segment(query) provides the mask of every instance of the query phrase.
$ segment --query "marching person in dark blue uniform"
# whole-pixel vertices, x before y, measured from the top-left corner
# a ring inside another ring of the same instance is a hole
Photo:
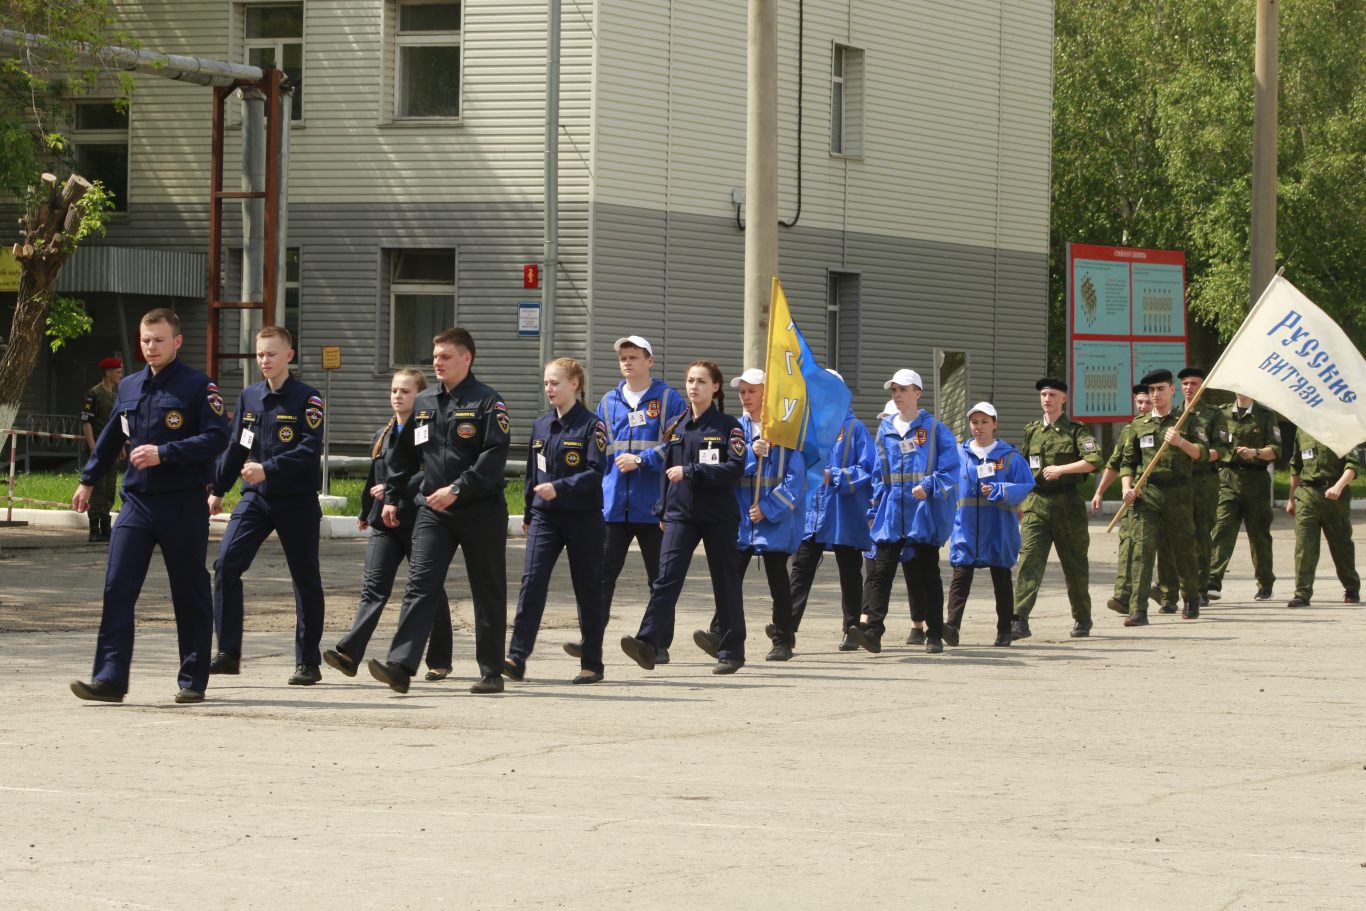
[[[637,636],[621,639],[622,650],[646,671],[656,667],[658,650],[672,641],[676,607],[693,553],[700,541],[705,547],[721,627],[713,674],[731,674],[743,666],[745,632],[742,591],[736,543],[739,525],[739,509],[735,489],[744,469],[746,449],[740,422],[721,411],[723,378],[719,366],[707,360],[690,363],[684,388],[691,408],[668,428],[664,438],[662,489],[656,512],[664,528],[659,571]],[[705,651],[706,631],[699,631],[693,638]]]
[[[957,646],[964,612],[976,567],[988,567],[994,590],[997,621],[995,647],[1010,647],[1014,599],[1011,569],[1017,560],[1021,544],[1017,509],[1036,484],[1027,460],[1010,444],[994,438],[998,422],[995,406],[983,401],[970,409],[968,417],[971,437],[962,443],[957,510],[951,538],[950,561],[953,568],[943,638],[950,646]]]
[[[637,541],[651,587],[657,575],[662,531],[653,510],[658,500],[662,471],[661,431],[685,412],[687,405],[677,391],[660,379],[650,377],[653,360],[651,343],[638,335],[617,339],[614,344],[623,381],[601,398],[596,414],[607,428],[608,456],[603,482],[603,512],[606,523],[605,542],[602,558],[604,616],[609,616],[616,586],[632,539]],[[583,657],[580,643],[565,643],[565,651],[574,657]],[[660,645],[655,663],[668,664],[667,642]]]
[[[904,368],[883,386],[890,389],[899,412],[884,420],[878,430],[879,470],[874,476],[874,500],[868,515],[877,553],[869,580],[870,598],[866,606],[867,620],[850,628],[849,635],[869,652],[879,653],[896,566],[902,563],[914,619],[926,624],[925,651],[932,654],[942,652],[943,588],[938,562],[940,549],[951,533],[957,496],[960,461],[953,432],[918,404],[923,388],[919,374]]]
[[[791,660],[794,644],[791,588],[788,581],[788,562],[799,544],[802,531],[806,481],[804,460],[801,453],[783,447],[773,446],[761,438],[761,418],[764,396],[764,370],[750,368],[731,381],[732,388],[738,388],[744,414],[740,419],[746,445],[745,468],[737,493],[740,522],[737,543],[740,559],[740,574],[743,579],[753,556],[758,554],[763,562],[772,601],[772,619],[765,629],[772,646],[765,660],[782,661]],[[719,615],[714,614],[710,630],[698,643],[714,658],[720,637]]]
[[[793,634],[799,629],[815,574],[827,549],[834,552],[840,578],[842,619],[840,650],[852,651],[858,648],[846,631],[858,622],[864,585],[863,553],[873,545],[866,515],[872,497],[872,474],[876,467],[877,455],[872,436],[850,408],[831,451],[821,485],[812,489],[805,515],[805,537],[793,558],[790,582],[793,602]]]
[[[471,370],[477,351],[470,332],[456,326],[434,336],[432,362],[438,385],[421,393],[415,401],[413,417],[405,427],[389,457],[383,522],[391,528],[399,526],[398,505],[418,468],[423,471],[418,515],[414,526],[409,576],[398,626],[386,661],[368,660],[370,674],[398,693],[406,693],[432,630],[435,615],[446,597],[442,588],[457,548],[462,550],[473,602],[477,660],[482,678],[469,688],[476,695],[503,693],[501,672],[505,655],[507,615],[506,546],[508,512],[504,491],[504,471],[510,444],[511,424],[507,408],[497,391],[479,381]]]
[[[118,383],[114,412],[100,434],[71,502],[75,512],[88,510],[94,482],[113,467],[126,442],[131,447],[122,489],[122,508],[111,533],[100,629],[91,682],[73,681],[70,688],[78,698],[121,703],[128,689],[134,638],[134,610],[156,546],[160,545],[169,580],[177,630],[180,661],[178,703],[202,702],[208,681],[213,620],[209,578],[205,566],[209,518],[204,496],[212,474],[213,463],[228,439],[222,397],[208,375],[187,366],[176,357],[183,340],[175,311],[158,308],[141,317],[140,345],[147,367]]]
[[[399,564],[410,557],[412,533],[417,511],[415,497],[420,489],[422,474],[416,473],[410,481],[404,497],[397,505],[399,524],[393,529],[383,523],[384,489],[388,474],[386,460],[403,428],[410,421],[416,395],[428,385],[422,372],[413,368],[401,368],[392,377],[390,395],[393,417],[372,439],[370,468],[362,493],[358,528],[370,531],[366,552],[361,594],[352,628],[336,647],[323,653],[323,661],[346,676],[354,677],[391,593]],[[445,680],[452,669],[452,627],[448,601],[444,607],[438,606],[427,651],[427,681]]]
[[[607,458],[607,433],[605,425],[581,403],[586,381],[582,364],[571,358],[560,358],[547,364],[544,375],[545,396],[553,408],[534,422],[527,457],[523,527],[527,535],[525,564],[511,641],[502,674],[520,681],[534,647],[546,601],[550,577],[561,550],[568,549],[571,576],[576,598],[581,638],[579,643],[581,671],[570,683],[591,684],[603,680],[602,641],[608,615],[603,604],[601,566],[604,532],[602,476]]]
[[[243,577],[263,543],[273,530],[279,538],[291,574],[296,606],[295,670],[287,682],[292,685],[311,685],[320,681],[320,646],[325,610],[319,560],[321,463],[324,405],[318,390],[291,377],[288,365],[294,356],[291,333],[282,326],[266,326],[256,336],[256,359],[264,379],[241,391],[233,417],[228,448],[220,455],[208,504],[211,515],[220,513],[223,497],[241,477],[243,494],[232,514],[215,563],[214,606],[218,648],[211,669],[214,674],[239,674],[244,622]]]

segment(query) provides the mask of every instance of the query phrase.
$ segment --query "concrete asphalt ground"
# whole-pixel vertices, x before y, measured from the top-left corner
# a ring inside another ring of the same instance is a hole
[[[399,696],[363,675],[351,681],[328,669],[312,689],[284,685],[292,667],[292,602],[279,545],[268,541],[248,579],[248,652],[241,677],[215,679],[202,706],[174,706],[175,649],[165,575],[155,560],[142,605],[131,695],[122,707],[78,702],[66,684],[90,673],[105,557],[77,531],[0,529],[0,908],[281,908],[288,907],[631,908],[1354,909],[1366,908],[1366,690],[1362,678],[1366,608],[1345,606],[1325,552],[1312,608],[1289,611],[1294,531],[1284,515],[1275,522],[1276,601],[1254,604],[1246,545],[1241,542],[1223,599],[1189,622],[1154,613],[1150,628],[1126,631],[1103,604],[1113,580],[1115,540],[1093,523],[1090,574],[1097,626],[1091,639],[1072,640],[1059,570],[1052,564],[1029,641],[994,650],[989,580],[979,577],[960,645],[937,657],[896,645],[878,655],[837,653],[836,569],[823,566],[793,662],[764,663],[765,588],[760,571],[749,573],[750,663],[735,677],[716,678],[688,635],[710,615],[710,591],[700,554],[683,597],[672,665],[644,673],[615,647],[635,627],[645,596],[639,560],[629,563],[608,633],[608,681],[593,688],[565,685],[577,666],[557,646],[575,633],[565,565],[557,574],[546,628],[526,681],[493,698],[465,694],[475,674],[465,576],[458,557],[449,582],[458,618],[455,677]],[[327,647],[351,621],[365,542],[323,541],[329,609]],[[508,544],[513,594],[523,558],[521,541]],[[900,643],[910,626],[901,606],[886,639]],[[1358,556],[1366,552],[1366,521],[1355,523]],[[382,651],[396,611],[389,612],[376,643]]]

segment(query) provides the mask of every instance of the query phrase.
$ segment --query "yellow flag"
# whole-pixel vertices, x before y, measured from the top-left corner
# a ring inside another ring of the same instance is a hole
[[[762,438],[773,444],[797,451],[803,450],[807,416],[807,386],[803,373],[803,347],[779,279],[775,277],[772,284],[769,318],[764,400],[761,427]]]

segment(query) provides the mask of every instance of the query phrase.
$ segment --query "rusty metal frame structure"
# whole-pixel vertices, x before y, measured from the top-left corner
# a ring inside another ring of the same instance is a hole
[[[280,69],[266,68],[260,81],[239,80],[227,86],[213,88],[212,150],[207,300],[207,374],[217,382],[220,361],[254,359],[255,353],[222,352],[221,316],[224,311],[262,311],[262,326],[274,326],[277,311],[278,271],[280,267],[278,225],[281,180],[279,155],[283,131],[288,126],[280,121],[284,73]],[[262,301],[225,300],[221,298],[222,269],[223,217],[224,200],[264,199],[264,244]],[[255,87],[263,93],[266,128],[265,191],[226,191],[223,186],[226,100],[240,87]]]

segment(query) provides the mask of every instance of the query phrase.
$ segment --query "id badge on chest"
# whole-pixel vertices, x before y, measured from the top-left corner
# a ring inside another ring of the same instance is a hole
[[[1140,448],[1147,449],[1153,448],[1155,444],[1155,437],[1152,435],[1142,435],[1139,441]]]
[[[1037,470],[1041,468],[1041,455],[1031,455],[1029,458],[1029,465],[1032,470]]]
[[[995,465],[989,462],[985,462],[977,466],[977,477],[980,479],[990,478],[996,476],[996,470]]]
[[[700,464],[709,465],[720,465],[720,449],[703,449],[699,451],[698,460]]]
[[[414,445],[421,446],[429,441],[430,433],[430,424],[423,423],[417,426],[414,430]]]
[[[130,426],[126,412],[120,414],[120,422],[122,433],[126,438],[130,438],[131,436]]]
[[[899,449],[902,454],[911,454],[916,452],[918,448],[915,442],[909,439],[902,439],[899,444]]]
[[[647,418],[644,412],[637,410],[628,413],[628,425],[631,427],[640,427],[646,424]]]
[[[548,467],[546,458],[544,453],[536,453],[536,464],[539,471],[543,473],[548,473]]]
[[[250,449],[254,440],[254,433],[252,429],[248,427],[243,427],[239,440],[242,447]]]
[[[1314,457],[1314,448],[1309,448],[1301,451],[1300,455],[1302,460],[1312,460]]]

